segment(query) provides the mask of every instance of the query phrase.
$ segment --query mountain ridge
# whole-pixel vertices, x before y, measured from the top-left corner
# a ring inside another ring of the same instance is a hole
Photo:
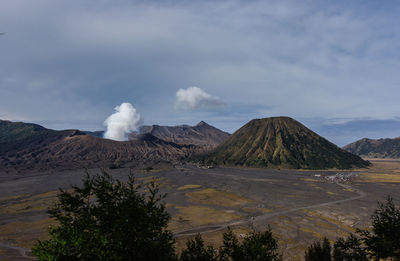
[[[141,126],[139,129],[139,134],[149,133],[163,140],[173,142],[182,145],[193,145],[202,146],[208,149],[214,148],[228,138],[230,134],[210,125],[203,121],[200,121],[199,123],[193,126],[188,125],[166,126],[155,125]],[[135,134],[130,137],[133,137],[138,134]]]
[[[138,134],[134,140],[124,141],[115,141],[101,138],[91,135],[79,130],[52,130],[36,124],[19,122],[4,121],[0,120],[0,170],[26,170],[49,169],[53,168],[60,169],[71,169],[93,167],[118,166],[123,166],[126,164],[140,164],[144,162],[167,161],[173,161],[180,160],[196,153],[203,152],[208,148],[205,146],[198,146],[191,144],[178,144],[170,141],[166,141],[149,133]]]
[[[239,129],[213,151],[199,158],[206,164],[209,164],[255,167],[280,168],[291,168],[322,169],[333,168],[344,169],[354,167],[365,167],[369,164],[359,157],[344,150],[320,136],[292,118],[283,116],[252,120]]]
[[[400,158],[400,137],[395,138],[391,138],[373,139],[364,138],[349,144],[343,147],[346,150],[362,157],[375,158]]]

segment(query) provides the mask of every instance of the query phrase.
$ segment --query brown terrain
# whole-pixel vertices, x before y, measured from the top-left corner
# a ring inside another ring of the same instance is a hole
[[[160,139],[182,145],[195,145],[204,147],[206,149],[212,149],[216,147],[223,142],[229,138],[230,134],[222,131],[208,124],[201,120],[197,125],[193,126],[186,125],[172,126],[161,126],[157,125],[147,126],[142,126],[139,130],[139,134],[144,134],[148,133]]]
[[[249,230],[264,230],[269,223],[278,239],[284,260],[302,260],[307,245],[325,236],[332,240],[355,232],[357,228],[366,228],[377,201],[384,201],[387,195],[391,195],[397,204],[400,200],[400,160],[371,160],[372,164],[367,168],[339,170],[339,167],[366,166],[365,161],[339,148],[292,119],[280,118],[253,121],[245,134],[240,130],[210,154],[217,159],[218,153],[225,153],[233,159],[244,156],[257,163],[253,166],[231,161],[238,166],[213,166],[188,163],[182,159],[210,148],[228,136],[214,133],[216,129],[202,122],[194,127],[151,128],[129,141],[120,142],[99,138],[77,130],[53,131],[38,125],[0,121],[0,260],[31,260],[30,249],[38,240],[47,238],[47,227],[56,224],[45,211],[55,202],[59,188],[69,189],[71,185],[79,185],[87,167],[91,174],[98,173],[100,167],[108,167],[107,171],[117,178],[125,180],[130,172],[134,172],[138,182],[145,184],[154,179],[161,185],[161,192],[168,194],[165,203],[172,218],[169,227],[177,238],[176,249],[181,250],[185,241],[198,233],[202,234],[206,242],[218,247],[221,243],[221,234],[230,226],[240,239]],[[263,168],[258,164],[265,162],[276,164],[273,168]],[[266,156],[273,147],[272,162],[268,156],[260,161],[257,155]],[[200,144],[202,138],[216,141],[208,145]],[[194,138],[192,144],[188,144],[188,134]],[[236,154],[235,146],[241,145],[243,150],[238,149]],[[310,169],[292,169],[306,166]],[[321,161],[311,165],[322,156]],[[318,166],[327,170],[317,170]],[[293,166],[293,163],[306,165]]]
[[[36,146],[31,146],[7,153],[0,159],[0,164],[11,171],[14,169],[21,171],[36,169],[73,169],[97,167],[119,167],[128,162],[135,164],[146,164],[146,162],[152,162],[164,160],[178,160],[189,155],[197,150],[194,146],[186,145],[181,145],[161,140],[149,134],[143,135],[138,140],[122,142],[117,142],[71,131],[70,135],[63,135],[53,141],[44,142]]]
[[[186,126],[168,127],[158,126],[143,132],[143,134],[135,135],[134,139],[122,142],[105,139],[90,135],[78,130],[71,130],[57,131],[44,128],[40,125],[0,121],[0,168],[10,171],[51,170],[103,167],[115,167],[143,165],[160,161],[177,161],[188,157],[195,153],[204,152],[216,146],[230,135],[202,122],[193,127]],[[201,138],[205,141],[200,142]],[[160,130],[168,130],[167,132]]]
[[[152,164],[152,170],[139,168],[132,169],[139,181],[145,183],[155,178],[161,185],[162,192],[168,193],[166,200],[167,210],[172,216],[169,228],[173,231],[178,239],[176,248],[181,249],[186,239],[192,237],[197,233],[201,233],[206,242],[218,246],[221,242],[221,235],[229,225],[239,237],[252,229],[263,230],[269,223],[279,240],[279,245],[285,260],[303,260],[305,247],[312,242],[325,236],[332,240],[355,231],[356,228],[365,228],[369,226],[369,218],[376,206],[376,201],[384,201],[387,195],[391,195],[397,204],[400,200],[398,192],[400,188],[400,160],[384,161],[372,161],[372,166],[368,169],[340,171],[327,170],[323,171],[309,170],[281,170],[241,168],[205,168],[194,165],[172,165],[165,163]],[[47,238],[47,227],[55,222],[46,215],[46,210],[55,200],[59,187],[69,188],[70,184],[79,184],[84,173],[83,169],[72,171],[52,171],[32,173],[23,175],[0,172],[0,260],[29,260],[29,248],[39,239]],[[112,175],[124,181],[130,170],[126,168],[108,170]],[[95,173],[99,170],[93,169],[89,173]]]

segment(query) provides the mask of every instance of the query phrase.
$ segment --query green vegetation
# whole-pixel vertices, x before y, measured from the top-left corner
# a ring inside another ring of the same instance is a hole
[[[32,250],[34,255],[40,260],[182,260],[279,260],[277,240],[273,237],[270,227],[263,233],[253,232],[249,234],[240,242],[230,229],[224,235],[224,244],[218,252],[211,246],[205,247],[202,239],[199,235],[187,243],[179,258],[175,251],[174,246],[175,240],[172,234],[166,227],[171,217],[166,211],[162,200],[166,195],[159,195],[158,186],[153,182],[148,183],[146,192],[139,192],[142,188],[140,184],[136,184],[134,177],[130,174],[127,182],[122,182],[114,179],[103,170],[102,174],[84,178],[82,187],[73,186],[71,191],[60,190],[56,204],[49,209],[49,215],[57,221],[58,225],[49,228],[50,240],[38,241]]]
[[[241,243],[230,228],[229,230],[223,234],[223,244],[218,251],[211,246],[204,246],[204,242],[200,235],[198,235],[192,240],[188,240],[186,244],[186,249],[183,250],[180,257],[180,261],[243,261],[252,260],[256,261],[260,260],[269,261],[275,261],[282,260],[281,256],[278,252],[278,247],[277,240],[273,237],[271,229],[269,227],[263,232],[251,232],[245,236]]]
[[[282,259],[278,251],[278,244],[276,239],[274,238],[270,226],[263,232],[259,232],[253,231],[246,235],[244,239],[240,242],[230,229],[223,236],[223,244],[219,251],[219,260],[229,260],[236,261],[255,260],[276,261]]]
[[[54,136],[59,132],[47,129],[35,124],[29,124],[20,122],[0,121],[0,153],[6,153],[12,151],[28,144],[35,143],[40,143],[46,138]]]
[[[38,156],[39,152],[31,150],[35,147],[42,146],[50,143],[63,137],[75,135],[81,135],[85,134],[77,130],[71,130],[59,131],[48,129],[36,124],[27,123],[19,122],[13,122],[0,120],[0,154],[7,155],[6,159],[9,157],[20,157],[23,153],[28,154],[33,157]]]
[[[378,203],[378,207],[371,217],[372,231],[364,230],[359,230],[359,233],[366,248],[373,258],[377,260],[387,258],[392,258],[396,260],[400,260],[400,208],[396,208],[391,197],[388,197],[386,204]]]
[[[51,216],[59,224],[49,229],[50,239],[37,242],[33,249],[33,254],[40,260],[169,260],[192,261],[224,261],[269,260],[273,261],[283,259],[279,253],[278,242],[274,237],[269,226],[264,232],[252,231],[240,239],[229,229],[223,235],[223,244],[217,249],[212,246],[206,246],[200,235],[188,240],[185,249],[178,255],[174,247],[175,240],[172,234],[167,228],[170,216],[166,211],[163,201],[165,195],[160,195],[158,186],[153,182],[147,183],[145,190],[140,184],[136,184],[134,177],[130,174],[127,182],[122,182],[114,179],[103,170],[102,174],[84,178],[82,187],[74,187],[67,191],[61,190],[55,205],[48,210]],[[332,245],[325,237],[322,242],[316,242],[309,246],[305,254],[305,260],[310,261],[316,260],[321,261],[380,260],[385,259],[400,260],[400,208],[396,208],[392,198],[388,197],[386,204],[380,203],[371,218],[372,230],[357,230],[357,235],[351,235],[347,238],[340,238]]]
[[[8,143],[12,141],[13,140],[23,140],[33,135],[40,133],[45,133],[47,129],[35,124],[29,124],[20,122],[0,121],[0,143]]]
[[[140,185],[135,184],[134,177],[130,175],[126,183],[115,180],[104,171],[101,175],[97,175],[92,177],[86,176],[81,187],[73,187],[72,192],[62,191],[58,196],[58,201],[49,211],[50,215],[58,221],[59,225],[49,229],[50,239],[38,242],[33,249],[33,254],[40,260],[175,260],[174,241],[172,233],[166,229],[170,216],[165,210],[165,206],[161,201],[165,195],[159,195],[159,188],[152,182],[147,185],[147,192],[139,193]]]
[[[199,234],[193,239],[189,239],[186,243],[186,249],[183,250],[180,256],[180,261],[216,261],[218,260],[216,250],[211,246],[205,246],[202,238]]]
[[[306,252],[306,261],[321,260],[326,260],[345,261],[388,260],[400,260],[400,208],[396,208],[391,197],[388,198],[385,204],[378,202],[378,206],[371,218],[372,230],[357,230],[358,236],[352,234],[345,239],[340,237],[334,244],[332,254],[330,242],[325,238],[322,244],[320,242],[316,242],[309,246]]]
[[[350,152],[360,156],[372,158],[400,158],[400,137],[391,139],[390,138],[384,139],[379,139],[377,140],[364,138],[353,143],[347,145],[343,148]]]
[[[333,260],[338,261],[350,261],[354,260],[361,261],[367,261],[367,254],[365,250],[362,246],[362,242],[361,239],[356,236],[352,234],[347,238],[346,239],[342,238],[339,238],[334,244],[333,256]]]
[[[323,238],[322,243],[320,242],[315,242],[310,246],[308,248],[305,254],[305,260],[308,261],[331,261],[331,246],[329,241],[327,238]]]
[[[369,162],[363,160],[359,157],[348,152],[338,147],[332,143],[308,129],[300,123],[288,117],[274,117],[270,118],[252,120],[237,131],[224,143],[211,153],[201,157],[199,160],[208,165],[225,165],[276,168],[280,167],[287,168],[324,169],[331,168],[346,169],[354,167],[365,167],[369,165]]]

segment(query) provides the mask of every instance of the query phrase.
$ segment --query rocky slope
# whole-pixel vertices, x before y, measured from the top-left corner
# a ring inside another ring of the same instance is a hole
[[[369,139],[365,138],[355,142],[347,145],[342,148],[352,153],[363,157],[374,158],[400,158],[400,137],[391,139],[390,138],[382,139]]]
[[[270,118],[252,120],[237,131],[228,139],[211,153],[202,156],[200,160],[207,164],[277,168],[292,168],[323,169],[332,168],[345,169],[353,167],[363,167],[368,166],[368,162],[342,149],[310,130],[300,123],[288,117],[274,117]]]
[[[0,170],[26,170],[49,169],[72,169],[86,167],[96,167],[121,166],[127,164],[133,165],[159,161],[172,161],[181,159],[198,152],[204,152],[204,148],[200,148],[193,145],[182,145],[167,141],[162,140],[149,133],[137,136],[135,140],[122,142],[104,139],[89,135],[78,130],[67,130],[59,131],[47,129],[39,125],[26,123],[5,121],[0,121]]]
[[[214,148],[229,138],[230,134],[222,131],[202,121],[194,126],[185,125],[173,126],[161,126],[157,125],[147,126],[143,126],[139,129],[139,133],[142,134],[148,133],[160,139],[182,145],[193,145],[202,146],[208,148]]]

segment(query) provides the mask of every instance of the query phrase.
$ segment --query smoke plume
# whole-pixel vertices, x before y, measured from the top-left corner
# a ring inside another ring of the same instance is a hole
[[[123,103],[120,105],[115,107],[115,112],[111,115],[104,121],[104,125],[108,127],[104,134],[104,138],[120,141],[128,140],[128,134],[136,129],[140,126],[141,122],[141,116],[132,105],[131,103]]]

